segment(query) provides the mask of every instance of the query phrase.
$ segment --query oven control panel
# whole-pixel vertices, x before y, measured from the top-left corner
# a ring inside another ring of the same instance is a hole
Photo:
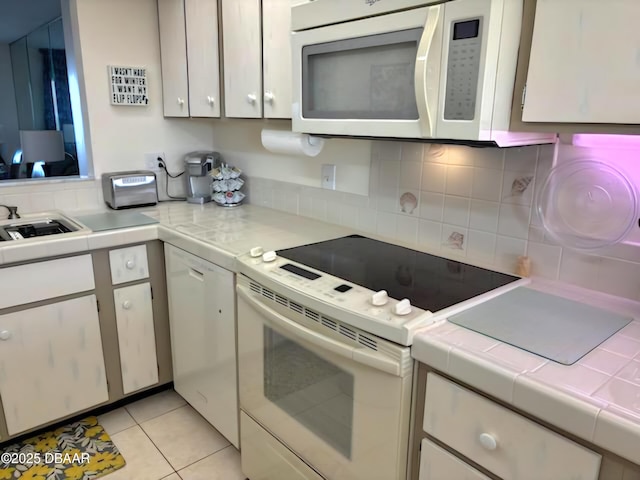
[[[346,322],[387,339],[398,342],[397,335],[390,333],[396,330],[404,330],[426,325],[435,320],[432,313],[413,306],[408,299],[391,299],[384,290],[376,292],[325,273],[277,256],[274,252],[266,252],[257,256],[245,255],[238,257],[240,271],[259,282],[265,278],[286,288],[291,289],[358,317]]]

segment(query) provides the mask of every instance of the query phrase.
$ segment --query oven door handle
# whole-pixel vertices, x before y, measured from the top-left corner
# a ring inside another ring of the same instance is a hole
[[[384,356],[377,352],[371,351],[365,347],[360,348],[347,345],[316,332],[287,318],[256,299],[247,288],[237,284],[237,291],[240,297],[264,319],[270,324],[285,331],[295,337],[317,346],[325,351],[329,351],[359,363],[396,376],[401,376],[401,367],[400,362]]]

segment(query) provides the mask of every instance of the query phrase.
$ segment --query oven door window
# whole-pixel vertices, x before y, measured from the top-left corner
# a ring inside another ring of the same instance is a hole
[[[302,49],[302,73],[303,89],[302,96],[303,114],[304,118],[349,119],[382,119],[415,120],[419,118],[416,101],[414,75],[419,42],[423,32],[422,28],[362,37],[307,46]]]
[[[354,376],[264,325],[264,391],[265,397],[345,457],[351,459],[352,447],[354,392]]]

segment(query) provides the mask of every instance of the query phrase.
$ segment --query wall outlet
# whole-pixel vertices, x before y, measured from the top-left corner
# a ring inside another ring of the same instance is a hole
[[[327,189],[334,190],[336,189],[336,165],[332,164],[322,164],[321,173],[321,184],[323,189]]]
[[[159,163],[158,159],[159,157],[166,167],[165,155],[164,152],[152,152],[150,153],[145,153],[145,169],[153,171],[160,171]]]

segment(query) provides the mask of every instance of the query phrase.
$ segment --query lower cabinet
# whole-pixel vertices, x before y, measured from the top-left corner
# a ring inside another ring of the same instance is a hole
[[[94,294],[68,300],[0,315],[0,390],[8,432],[12,435],[105,402],[109,399],[96,298]]]
[[[426,439],[422,439],[421,446],[419,480],[490,480],[489,478],[455,456]]]
[[[165,250],[174,382],[175,390],[235,446],[239,448],[238,404],[236,355],[236,327],[235,278],[233,273],[229,271],[172,246],[166,245]]]
[[[114,289],[114,299],[122,380],[124,395],[158,383],[158,370],[152,301],[151,286],[150,282]]]

